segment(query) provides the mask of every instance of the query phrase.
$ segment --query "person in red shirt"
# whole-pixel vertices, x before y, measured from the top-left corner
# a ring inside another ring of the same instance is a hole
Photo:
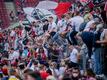
[[[46,79],[49,75],[46,71],[46,66],[42,64],[41,63],[40,69],[40,73],[42,80],[46,80]]]
[[[44,50],[42,46],[41,49],[40,47],[36,53],[35,52],[35,56],[38,60],[42,61],[45,61],[46,59],[46,55]]]

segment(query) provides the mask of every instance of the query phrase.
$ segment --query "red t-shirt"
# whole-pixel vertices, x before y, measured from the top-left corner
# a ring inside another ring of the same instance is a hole
[[[88,6],[91,10],[94,6],[93,2],[90,2],[88,5]]]
[[[42,59],[42,60],[46,60],[46,56],[45,53],[41,53],[41,55],[40,55]],[[36,59],[39,53],[35,53],[35,57]]]
[[[46,80],[46,78],[50,75],[45,71],[40,71],[41,78],[44,80]]]

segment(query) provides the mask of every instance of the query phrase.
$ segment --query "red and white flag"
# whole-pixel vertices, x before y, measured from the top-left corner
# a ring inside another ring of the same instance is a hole
[[[60,19],[61,17],[61,16],[67,12],[68,12],[69,8],[71,7],[71,3],[69,2],[60,2],[55,10],[54,10],[56,14]]]

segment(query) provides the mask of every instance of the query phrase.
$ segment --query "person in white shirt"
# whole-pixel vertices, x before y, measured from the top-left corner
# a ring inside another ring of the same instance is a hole
[[[15,37],[16,34],[15,29],[13,29],[10,34],[11,37]]]
[[[95,23],[95,22],[96,21],[92,20],[87,23],[85,28],[84,31],[88,31],[87,30],[89,31],[91,25]]]
[[[85,28],[84,31],[85,31],[89,30],[92,26],[94,24],[98,24],[102,21],[98,18],[95,18],[93,19],[87,23]]]
[[[53,21],[53,17],[49,17],[48,22],[49,20],[48,31],[51,35],[52,36],[54,36],[57,31],[57,27],[55,22]]]
[[[76,35],[79,31],[80,26],[84,21],[83,17],[81,17],[79,12],[77,10],[76,15],[77,16],[75,16],[69,20],[70,23],[72,27],[72,32],[70,34],[71,42],[73,45],[77,45],[78,44],[76,38],[75,37]]]
[[[35,71],[39,71],[39,69],[38,65],[39,65],[38,61],[34,60],[31,61],[32,65],[30,67],[31,70]]]
[[[4,45],[4,50],[7,51],[9,50],[9,44],[7,40]]]
[[[78,51],[75,47],[74,49],[74,46],[71,45],[69,48],[71,49],[70,57],[70,61],[74,63],[78,63]]]
[[[71,66],[74,67],[78,67],[78,60],[80,55],[77,49],[72,45],[69,46],[70,54],[70,56],[65,60],[70,60]]]
[[[64,60],[62,60],[60,64],[59,72],[60,76],[63,76],[65,72],[66,68],[66,66]]]
[[[13,53],[13,59],[19,59],[19,51],[17,50],[16,49]]]
[[[63,15],[61,20],[59,20],[57,24],[58,30],[59,34],[60,33],[66,30],[67,26],[66,15]]]
[[[27,34],[27,32],[23,27],[21,34],[22,36],[20,37],[25,38]]]
[[[52,72],[52,76],[53,74],[56,78],[57,77],[60,75],[58,68],[57,70],[57,63],[56,62],[52,62],[49,67],[49,68]]]
[[[9,55],[9,60],[13,62],[17,59],[19,59],[19,55],[20,57],[18,50],[15,50],[12,48]]]
[[[70,20],[72,27],[75,28],[75,31],[79,32],[79,28],[80,26],[84,21],[83,17],[81,17],[79,12],[78,12],[75,14],[77,15],[70,19]]]

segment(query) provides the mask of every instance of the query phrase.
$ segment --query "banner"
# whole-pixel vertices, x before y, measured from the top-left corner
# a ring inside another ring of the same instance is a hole
[[[60,2],[55,10],[54,10],[56,14],[60,19],[61,17],[61,16],[67,12],[68,12],[69,8],[71,7],[71,3],[69,2]]]

